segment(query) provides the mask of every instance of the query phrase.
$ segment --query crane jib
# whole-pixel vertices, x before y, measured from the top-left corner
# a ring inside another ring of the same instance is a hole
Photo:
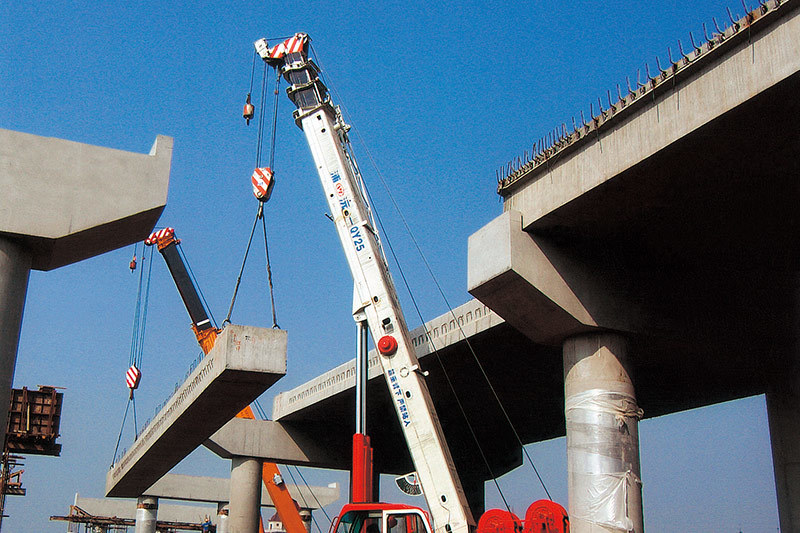
[[[365,190],[347,138],[349,127],[344,121],[339,108],[331,103],[327,88],[319,79],[319,69],[308,57],[305,48],[299,52],[287,52],[279,64],[281,74],[290,84],[287,94],[297,108],[293,114],[297,124],[304,132],[355,284],[359,316],[362,312],[381,354],[379,359],[407,445],[438,533],[468,533],[475,523],[423,376],[419,369],[416,356],[378,236],[373,227]]]

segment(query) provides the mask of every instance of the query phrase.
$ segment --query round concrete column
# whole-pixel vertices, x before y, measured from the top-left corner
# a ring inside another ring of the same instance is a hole
[[[781,531],[800,531],[800,395],[795,387],[787,384],[776,388],[766,394],[766,400],[773,460],[773,465]]]
[[[135,522],[135,533],[156,533],[158,501],[157,497],[142,496],[137,499],[137,506]]]
[[[305,528],[307,532],[311,533],[312,517],[312,510],[303,508],[299,512],[300,516],[304,524]]]
[[[31,254],[13,241],[0,237],[0,407],[0,443],[4,440],[6,432],[10,394],[13,381],[20,331],[31,263]]]
[[[254,458],[240,457],[232,458],[230,494],[230,508],[228,524],[228,533],[256,533],[258,529],[260,513],[262,474],[262,461]]]
[[[642,414],[636,402],[633,385],[626,361],[626,340],[621,336],[610,332],[577,336],[567,339],[563,346],[569,506],[570,524],[572,533],[618,532],[622,531],[642,533],[643,529],[638,431],[638,422]]]
[[[216,529],[216,533],[228,533],[229,508],[228,504],[224,503],[218,504],[217,516]]]

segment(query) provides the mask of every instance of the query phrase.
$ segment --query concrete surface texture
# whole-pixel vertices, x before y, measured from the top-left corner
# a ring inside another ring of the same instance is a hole
[[[142,431],[127,453],[112,466],[107,475],[106,484],[106,496],[135,497],[141,494],[242,409],[256,399],[286,372],[287,334],[281,330],[229,324],[219,335],[213,348],[176,391],[164,407]]]
[[[166,203],[173,142],[171,137],[157,136],[150,154],[140,154],[0,129],[0,185],[4,198],[0,208],[0,233],[19,242],[32,253],[32,269],[49,270],[143,240],[153,228]]]
[[[244,457],[234,457],[231,462],[231,486],[228,520],[228,530],[232,533],[249,533],[258,531],[262,490],[262,461],[254,458]]]
[[[156,497],[161,499],[216,503],[214,504],[228,503],[230,496],[230,479],[172,474],[166,474],[144,491],[143,495]],[[288,485],[288,489],[301,508],[313,510],[331,503],[339,499],[339,488],[337,484],[326,487],[315,487]],[[261,503],[261,507],[272,507],[272,502],[267,493],[263,491]]]

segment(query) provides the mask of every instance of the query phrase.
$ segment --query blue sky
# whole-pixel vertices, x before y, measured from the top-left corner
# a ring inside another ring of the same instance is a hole
[[[249,80],[254,39],[308,32],[327,78],[384,176],[453,306],[466,302],[466,238],[501,213],[494,172],[550,130],[575,116],[649,64],[702,32],[702,23],[727,20],[726,7],[741,15],[741,3],[731,1],[592,2],[359,2],[93,2],[0,2],[0,127],[131,151],[147,153],[158,133],[175,139],[168,205],[159,224],[174,226],[217,321],[225,316],[255,208],[248,181],[255,161],[255,127],[245,128],[240,115]],[[8,498],[5,531],[64,531],[64,523],[49,523],[49,515],[66,514],[75,493],[100,498],[127,400],[123,377],[128,361],[137,281],[126,268],[133,250],[129,247],[51,272],[31,274],[14,386],[56,385],[66,387],[60,458],[27,457],[23,480],[29,496]],[[764,400],[754,398],[642,422],[640,430],[646,525],[650,531],[776,531],[777,517]],[[290,334],[289,373],[274,390],[289,389],[352,356],[351,280],[334,232],[324,215],[325,204],[302,133],[292,124],[290,102],[281,96],[276,159],[277,185],[267,212],[278,321]],[[166,396],[198,353],[183,307],[159,258],[153,272],[142,387],[137,399],[140,424]],[[403,233],[360,143],[356,147],[361,166],[394,244],[427,320],[447,311]],[[262,253],[257,247],[244,278],[233,322],[271,326]],[[561,439],[530,447],[556,499],[566,504],[565,442]],[[519,513],[541,494],[529,471],[518,471],[501,480]],[[183,473],[226,476],[230,465],[201,450],[177,467]],[[310,470],[307,477],[318,483],[347,479],[340,473]],[[486,485],[490,505],[500,504],[492,486]],[[129,420],[122,441],[129,444],[133,436]],[[269,412],[270,392],[261,399]],[[411,328],[419,322],[407,311]]]

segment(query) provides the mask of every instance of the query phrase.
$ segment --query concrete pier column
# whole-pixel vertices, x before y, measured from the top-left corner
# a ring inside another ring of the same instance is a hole
[[[563,344],[569,507],[571,531],[575,533],[620,532],[643,533],[642,488],[640,476],[638,421],[643,415],[636,402],[633,385],[626,360],[626,341],[622,336],[611,333],[584,334],[569,338]]]
[[[766,400],[773,460],[775,483],[781,531],[800,531],[800,396],[796,387],[787,384],[776,388],[766,394]]]
[[[228,533],[256,533],[258,529],[260,512],[262,477],[262,460],[248,457],[233,457],[231,471],[230,508],[228,526]]]
[[[300,517],[304,524],[307,532],[311,533],[312,518],[312,510],[304,508],[299,511]]]
[[[216,527],[216,533],[229,533],[228,525],[229,517],[229,505],[226,503],[219,503],[218,505]]]
[[[29,275],[32,259],[31,254],[17,243],[0,236],[0,407],[0,442],[4,438],[7,426],[8,408],[13,380],[22,319]]]
[[[157,522],[158,498],[147,496],[142,496],[137,499],[137,505],[135,523],[135,533],[155,533]]]

